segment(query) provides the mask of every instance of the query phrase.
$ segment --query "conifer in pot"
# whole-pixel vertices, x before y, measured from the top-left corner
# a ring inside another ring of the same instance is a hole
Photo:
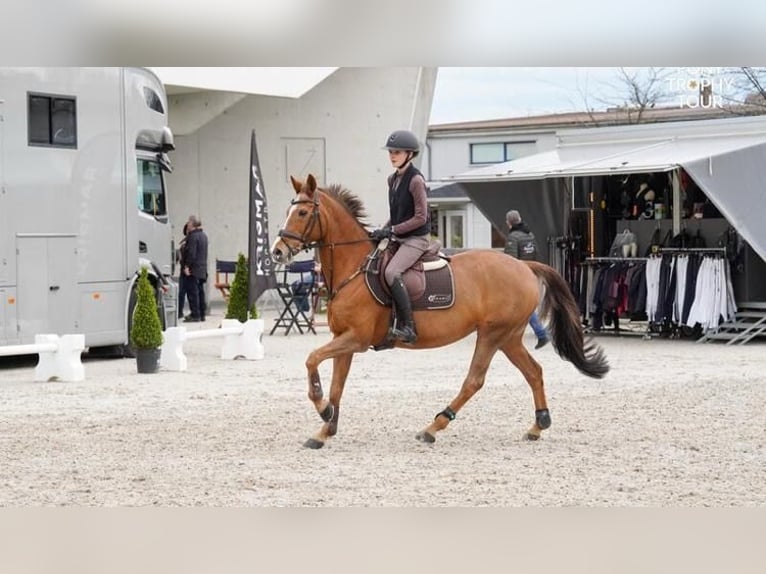
[[[157,303],[154,290],[148,278],[147,268],[142,268],[137,284],[136,302],[131,321],[130,342],[136,353],[138,372],[154,372],[158,371],[160,350],[163,340],[162,327],[157,308]]]
[[[236,319],[243,323],[250,319],[258,319],[258,312],[254,302],[251,309],[248,309],[249,289],[249,269],[247,260],[244,254],[239,253],[235,269],[235,274],[232,282],[225,319]]]

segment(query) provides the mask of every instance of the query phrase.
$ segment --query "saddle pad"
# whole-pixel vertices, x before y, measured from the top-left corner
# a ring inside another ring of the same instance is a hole
[[[421,291],[412,285],[417,285],[423,274],[425,275],[425,287],[419,297],[412,299],[412,310],[433,310],[450,308],[454,303],[454,280],[451,267],[448,263],[434,270],[422,271],[422,264],[418,263],[419,270],[410,269],[404,274],[403,279],[409,293]],[[384,286],[379,269],[381,261],[379,257],[369,261],[364,273],[366,285],[378,303],[384,306],[391,306],[392,300],[387,286]]]

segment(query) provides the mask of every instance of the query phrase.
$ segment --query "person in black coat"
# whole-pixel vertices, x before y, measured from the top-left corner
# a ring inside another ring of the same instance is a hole
[[[191,215],[188,222],[188,232],[183,253],[182,273],[186,286],[186,291],[192,313],[183,320],[186,322],[197,322],[204,321],[206,312],[205,284],[207,279],[208,257],[208,238],[202,227],[201,221],[197,216]]]
[[[525,260],[537,260],[537,243],[534,235],[522,220],[520,213],[516,210],[509,210],[506,215],[506,222],[509,229],[504,252],[509,255],[518,259]],[[546,345],[550,340],[547,330],[539,318],[537,311],[535,310],[530,317],[529,322],[538,340],[535,349],[539,349]]]
[[[185,302],[188,301],[186,290],[187,283],[184,279],[184,275],[183,266],[185,245],[188,232],[189,223],[188,222],[183,225],[183,238],[179,243],[176,255],[176,262],[179,266],[178,289],[178,319],[183,319]]]

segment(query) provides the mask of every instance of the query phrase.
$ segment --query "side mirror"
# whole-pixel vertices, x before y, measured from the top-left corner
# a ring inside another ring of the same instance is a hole
[[[165,126],[162,130],[161,141],[161,151],[166,152],[175,150],[174,139],[173,133],[169,127]]]

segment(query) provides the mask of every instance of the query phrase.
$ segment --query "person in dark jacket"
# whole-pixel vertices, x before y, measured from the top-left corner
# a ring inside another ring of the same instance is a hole
[[[505,253],[521,260],[537,260],[537,243],[534,235],[522,220],[520,213],[516,210],[509,210],[506,215],[506,222],[509,229],[506,240]],[[529,323],[533,330],[538,340],[535,349],[539,349],[546,345],[550,340],[546,329],[542,324],[536,311],[534,311],[530,318]]]
[[[412,160],[419,154],[419,143],[415,134],[407,130],[397,130],[390,134],[383,148],[388,150],[389,159],[396,172],[387,177],[390,218],[384,226],[371,232],[371,237],[377,240],[394,237],[400,245],[385,270],[385,279],[390,288],[396,308],[396,325],[389,331],[389,336],[410,344],[417,340],[410,299],[402,278],[405,271],[417,262],[430,245],[430,226],[426,182],[421,172],[412,164]]]
[[[201,220],[195,215],[191,215],[188,222],[188,231],[183,256],[182,272],[186,285],[186,290],[191,312],[183,321],[188,322],[200,322],[205,320],[206,307],[205,288],[205,283],[207,279],[208,257],[208,238],[202,227]]]
[[[183,225],[183,237],[179,243],[176,255],[176,262],[179,266],[178,293],[178,305],[177,303],[178,318],[181,319],[184,317],[184,309],[185,303],[188,299],[186,289],[186,282],[184,279],[184,272],[183,268],[184,254],[186,243],[186,238],[188,231],[189,224],[188,222]]]

